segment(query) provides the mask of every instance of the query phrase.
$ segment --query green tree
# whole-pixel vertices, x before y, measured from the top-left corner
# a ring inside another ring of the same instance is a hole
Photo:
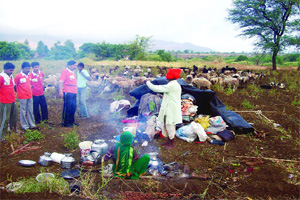
[[[248,60],[248,57],[244,55],[239,55],[235,60],[235,62],[246,61]]]
[[[168,53],[163,50],[158,50],[157,54],[160,56],[162,61],[167,61],[168,62],[172,61],[172,57],[170,53]]]
[[[134,59],[139,60],[146,60],[147,53],[146,52],[150,46],[150,40],[152,37],[153,36],[148,37],[136,35],[136,37],[134,41],[129,42],[129,46],[130,56],[129,58],[132,60]]]
[[[190,50],[186,49],[182,52],[186,54],[190,53]]]
[[[20,56],[20,52],[17,47],[14,43],[9,43],[5,41],[1,41],[0,44],[0,60],[17,60],[19,57]]]
[[[29,46],[29,41],[26,39],[25,38],[24,44],[28,46]]]
[[[36,52],[38,54],[38,58],[40,58],[47,57],[49,53],[49,49],[48,49],[47,45],[46,45],[41,41],[39,41],[38,44]]]
[[[64,44],[65,47],[69,49],[69,53],[71,53],[73,58],[76,58],[77,56],[77,54],[74,43],[70,40],[66,40]]]
[[[19,53],[18,59],[30,59],[31,57],[31,51],[29,46],[23,43],[17,43],[15,44],[17,49],[18,49]]]
[[[276,58],[279,52],[289,45],[297,45],[297,38],[299,40],[299,35],[296,34],[300,32],[300,22],[299,17],[300,15],[299,0],[233,0],[233,8],[229,10],[228,20],[235,24],[238,24],[243,32],[239,35],[248,38],[252,38],[254,37],[258,39],[255,44],[257,47],[267,51],[272,52],[272,64],[273,70],[276,70]]]
[[[254,62],[255,65],[258,66],[264,62],[265,62],[265,56],[266,58],[265,52],[259,53],[261,52],[255,52],[253,56],[251,57],[250,58],[251,61]]]
[[[59,60],[71,59],[75,59],[77,55],[76,50],[75,50],[73,42],[69,40],[68,40],[63,44],[65,45],[61,45],[60,41],[57,41],[54,45],[50,50],[49,55],[50,53],[50,59]]]

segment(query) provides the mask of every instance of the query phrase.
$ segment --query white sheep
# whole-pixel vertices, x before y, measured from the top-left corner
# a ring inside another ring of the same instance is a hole
[[[194,78],[192,81],[193,86],[194,86],[200,89],[211,89],[211,82],[207,79],[203,77],[199,77],[201,78]]]
[[[239,80],[237,78],[229,77],[225,77],[223,80],[223,85],[226,89],[226,87],[231,88],[234,90],[236,90],[238,88],[239,84]]]

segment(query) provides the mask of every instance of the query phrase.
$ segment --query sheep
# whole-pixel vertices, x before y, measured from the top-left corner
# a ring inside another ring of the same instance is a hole
[[[221,77],[213,77],[209,80],[212,84],[213,85],[217,85],[215,84],[223,85],[223,78]]]
[[[188,75],[187,74],[186,79],[185,81],[190,85],[192,85],[193,76],[192,75]]]
[[[132,79],[134,82],[136,87],[137,87],[144,84],[145,80],[147,80],[147,78],[145,77],[133,77],[133,79]]]
[[[92,80],[96,81],[97,80],[100,78],[101,74],[97,72],[93,73],[91,75]]]
[[[113,80],[111,83],[109,80],[101,93],[101,95],[107,92],[111,92],[115,90],[117,87],[118,89],[117,81]]]
[[[236,90],[239,85],[239,82],[237,78],[227,77],[226,76],[223,80],[223,85],[224,87],[233,88],[231,89]]]
[[[159,69],[159,75],[160,73],[162,77],[163,76],[166,74],[167,74],[167,70],[168,68],[164,66],[160,67],[161,66],[157,66],[158,71]]]
[[[58,84],[59,77],[58,77],[55,75],[49,75],[48,78],[44,79],[44,86],[48,87],[52,86],[56,87]]]
[[[110,67],[109,70],[109,74],[113,74],[111,73],[114,72],[118,69],[119,69],[119,66],[118,65],[114,67]]]
[[[131,70],[131,66],[127,65],[123,68],[127,71]]]
[[[139,76],[142,71],[142,68],[141,70],[139,66],[137,66],[138,68],[134,69],[134,76],[137,76],[135,77]]]
[[[239,85],[244,88],[247,88],[245,87],[249,84],[250,80],[248,76],[241,76],[237,79],[239,80]]]
[[[199,78],[203,77],[209,80],[211,77],[210,73],[200,73],[195,76],[198,78]]]
[[[237,72],[236,68],[232,67],[229,68],[229,66],[224,67],[226,68],[223,67],[221,70],[221,73],[224,73],[226,71],[231,71],[235,73],[237,73]]]
[[[128,80],[123,80],[119,81],[116,83],[119,87],[121,90],[121,94],[123,94],[124,89],[129,89],[129,91],[133,89],[135,85],[134,81],[130,79],[126,79]]]
[[[207,79],[203,77],[199,77],[201,78],[194,78],[192,81],[192,85],[200,89],[211,89],[211,82]]]
[[[100,91],[102,86],[102,82],[100,78],[99,80],[95,81],[94,80],[90,81],[87,81],[87,85],[90,89],[91,87],[91,92],[95,93]]]
[[[44,94],[46,98],[55,98],[56,100],[58,93],[58,88],[57,88],[54,86],[48,86],[50,87],[46,87],[45,90]]]

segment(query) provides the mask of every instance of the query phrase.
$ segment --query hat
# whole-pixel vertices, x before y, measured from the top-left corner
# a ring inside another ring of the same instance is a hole
[[[167,75],[166,73],[166,78],[170,80],[171,79],[176,79],[180,78],[181,70],[182,69],[178,69],[170,68],[168,71]]]

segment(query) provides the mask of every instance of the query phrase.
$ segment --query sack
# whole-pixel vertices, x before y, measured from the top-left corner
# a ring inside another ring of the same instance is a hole
[[[159,112],[162,100],[162,98],[158,95],[153,94],[149,93],[146,93],[141,97],[138,109],[138,115],[140,115],[146,113],[150,113],[150,112],[154,113]]]
[[[234,135],[232,132],[233,131],[228,130],[224,130],[222,131],[217,133],[217,135],[223,139],[223,140],[227,142],[233,139],[234,139],[235,136]]]

